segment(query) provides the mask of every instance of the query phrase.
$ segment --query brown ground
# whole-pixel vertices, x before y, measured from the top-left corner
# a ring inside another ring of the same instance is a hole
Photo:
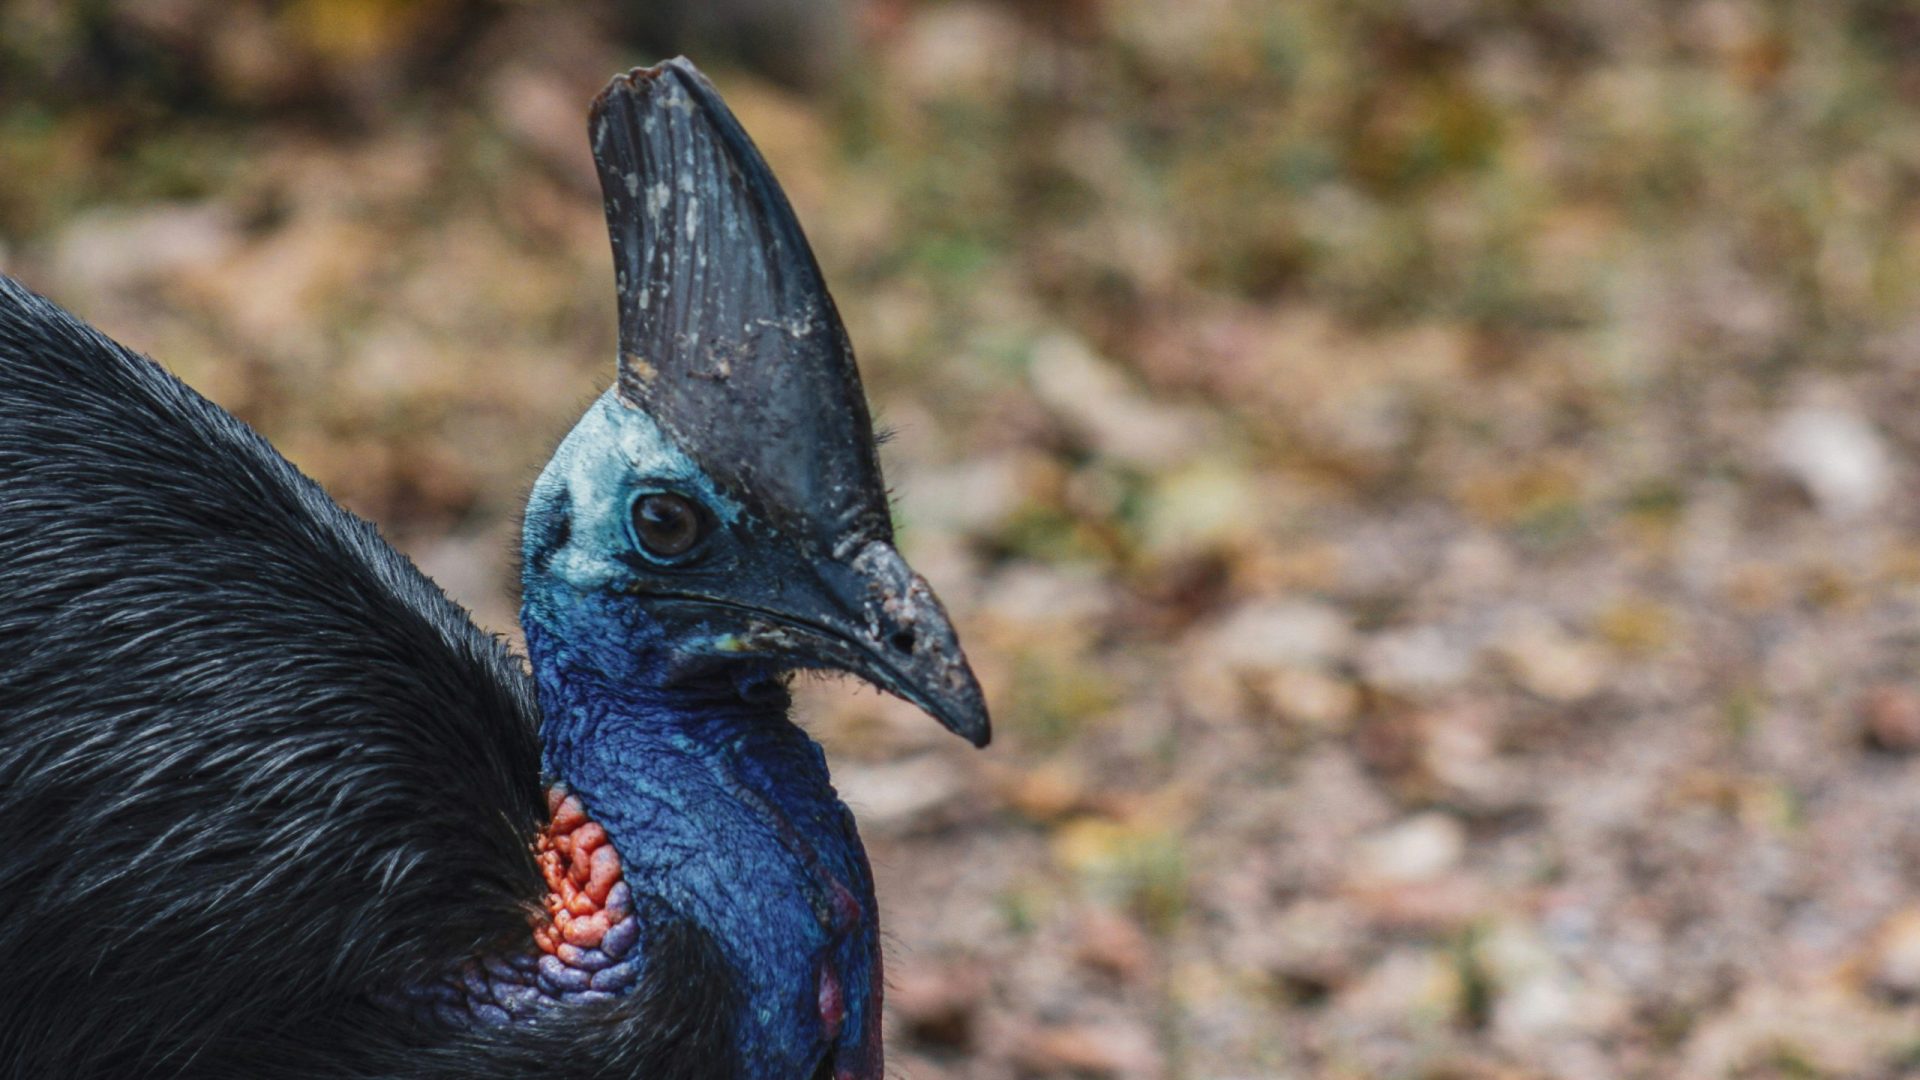
[[[790,188],[848,317],[879,413],[899,434],[884,451],[907,551],[953,607],[994,703],[999,738],[977,755],[907,708],[836,683],[809,688],[806,711],[873,849],[889,931],[893,1070],[916,1079],[1891,1077],[1920,1069],[1920,520],[1912,497],[1920,439],[1920,21],[1901,3],[1266,0],[847,0],[843,23],[815,13],[816,65],[705,63]],[[648,58],[611,6],[379,0],[111,5],[88,19],[34,0],[0,0],[0,263],[244,415],[495,627],[511,633],[514,511],[544,456],[612,372],[612,288],[581,110],[611,71]]]

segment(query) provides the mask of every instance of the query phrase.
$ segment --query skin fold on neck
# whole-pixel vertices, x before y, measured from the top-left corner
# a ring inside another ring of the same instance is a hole
[[[836,1075],[861,1076],[878,1054],[880,955],[870,870],[850,813],[836,796],[820,748],[788,718],[785,685],[771,673],[750,668],[670,681],[667,644],[633,604],[603,605],[589,600],[566,609],[564,629],[544,626],[558,611],[528,609],[527,634],[543,711],[544,764],[550,778],[577,796],[617,849],[638,908],[690,920],[711,934],[732,967],[742,1008],[742,1065],[746,1076],[804,1075],[830,1050]]]

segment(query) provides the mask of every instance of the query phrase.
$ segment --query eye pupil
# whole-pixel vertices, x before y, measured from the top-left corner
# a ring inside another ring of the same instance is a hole
[[[644,495],[634,504],[633,515],[635,531],[641,543],[652,554],[663,557],[683,555],[700,539],[703,523],[698,511],[688,499],[668,492]]]

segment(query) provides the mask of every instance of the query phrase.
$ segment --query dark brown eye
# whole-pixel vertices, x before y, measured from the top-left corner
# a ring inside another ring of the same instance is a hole
[[[635,534],[648,553],[661,558],[672,558],[685,554],[699,541],[705,528],[699,509],[689,500],[673,493],[654,493],[642,496],[634,503],[632,514]]]

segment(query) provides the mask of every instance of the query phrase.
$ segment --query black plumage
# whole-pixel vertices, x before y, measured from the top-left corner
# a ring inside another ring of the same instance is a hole
[[[690,925],[663,936],[640,988],[611,1006],[571,1009],[532,1025],[466,1032],[407,1022],[382,996],[451,970],[463,959],[525,941],[529,909],[545,891],[526,843],[545,817],[531,685],[516,661],[363,521],[340,508],[250,429],[161,370],[13,282],[0,276],[0,1075],[12,1077],[256,1077],[725,1076],[728,981],[711,942]]]

